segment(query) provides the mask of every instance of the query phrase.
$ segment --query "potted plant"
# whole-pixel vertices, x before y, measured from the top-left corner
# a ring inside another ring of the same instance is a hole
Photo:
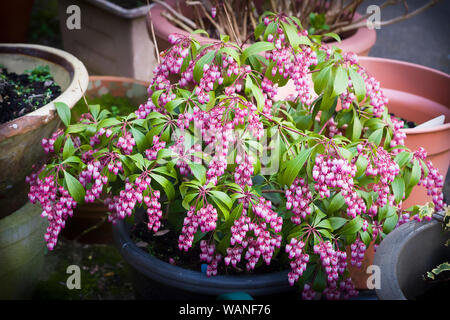
[[[434,193],[433,201],[438,210],[444,206],[442,192],[443,179],[426,159],[424,149],[412,151],[400,144],[392,148],[390,142],[398,139],[397,128],[391,120],[380,84],[359,65],[357,56],[337,49],[325,50],[317,38],[310,38],[294,17],[268,13],[262,26],[256,30],[255,38],[264,33],[266,41],[258,41],[245,49],[229,41],[229,36],[203,46],[191,37],[173,34],[169,38],[173,46],[163,52],[148,90],[149,98],[137,111],[118,118],[94,104],[78,123],[72,123],[68,114],[63,120],[67,129],[55,140],[53,158],[30,178],[30,200],[41,204],[50,223],[45,237],[49,249],[54,249],[59,234],[77,203],[103,199],[108,206],[119,250],[135,271],[140,297],[152,288],[151,281],[159,283],[157,287],[185,296],[192,293],[209,296],[236,291],[245,291],[252,295],[288,292],[291,285],[299,284],[303,298],[314,298],[319,291],[328,299],[348,298],[357,294],[346,265],[360,266],[369,243],[379,244],[384,236],[409,218],[410,212],[400,205],[419,181]],[[275,92],[290,79],[294,81],[297,91],[287,99],[274,101]],[[123,221],[139,207],[144,209],[144,222],[137,220],[133,229],[127,229]],[[307,80],[311,74],[316,98]],[[206,274],[199,272],[202,261]],[[199,255],[199,260],[193,259],[191,252]],[[262,274],[252,274],[252,270],[262,270]]]
[[[213,38],[217,38],[221,34],[230,34],[231,40],[239,44],[253,42],[254,38],[246,39],[252,35],[251,29],[257,26],[259,19],[266,11],[279,12],[285,12],[298,18],[310,35],[324,35],[330,47],[337,46],[345,52],[353,52],[359,55],[368,55],[376,40],[376,33],[374,29],[367,28],[367,19],[373,12],[362,16],[356,12],[363,2],[358,0],[350,1],[309,1],[269,1],[184,1],[170,0],[168,1],[156,1],[147,17],[147,25],[150,33],[152,20],[157,40],[160,48],[164,49],[168,48],[167,38],[169,34],[176,33],[186,35],[196,29],[203,29]],[[437,1],[431,1],[416,10],[409,12],[406,5],[404,15],[385,21],[380,21],[380,26],[385,26],[411,17],[434,5]],[[200,34],[195,34],[196,39],[203,44],[212,40]],[[380,6],[380,10],[392,4],[399,4],[400,1],[389,1]],[[329,37],[330,33],[340,34],[342,41],[336,41],[336,37]],[[236,32],[232,32],[233,28]]]
[[[46,154],[41,146],[41,140],[51,138],[51,134],[61,124],[56,114],[55,106],[62,102],[71,109],[81,97],[88,84],[88,74],[82,63],[72,55],[60,50],[38,45],[12,44],[0,44],[0,108],[1,112],[0,135],[0,205],[0,277],[0,298],[25,297],[29,292],[30,287],[35,283],[42,266],[45,243],[37,235],[45,229],[45,222],[39,218],[41,210],[27,202],[27,185],[24,178],[33,171],[33,165],[42,165],[46,159]]]
[[[433,217],[432,221],[425,223],[420,223],[413,221],[406,223],[389,234],[381,244],[375,255],[375,264],[379,266],[381,275],[380,286],[376,291],[379,298],[386,300],[393,300],[442,298],[442,294],[448,291],[448,278],[450,254],[448,248],[448,242],[450,238],[449,227],[449,207],[444,211],[434,213],[434,208],[427,206],[417,206],[415,209],[419,215]]]
[[[138,106],[147,100],[147,91],[148,83],[130,78],[106,76],[90,76],[88,88],[85,93],[85,100],[81,99],[72,110],[74,120],[79,119],[82,114],[88,112],[86,102],[92,105],[98,104],[110,111],[115,115],[126,115],[136,110]],[[74,214],[65,227],[62,234],[65,238],[85,243],[108,243],[112,242],[112,232],[111,225],[107,221],[107,207],[100,201],[87,204],[81,204],[74,210]]]
[[[73,1],[64,0],[58,1],[59,7],[60,27],[64,49],[74,54],[84,62],[90,73],[101,75],[113,75],[133,78],[146,81],[150,78],[156,62],[154,54],[154,47],[148,37],[146,29],[145,16],[149,9],[146,0],[125,1],[121,0],[87,0],[79,1],[75,4],[80,8],[81,16],[81,22],[80,29],[68,29],[66,22],[69,16],[66,11],[69,6],[73,5]]]

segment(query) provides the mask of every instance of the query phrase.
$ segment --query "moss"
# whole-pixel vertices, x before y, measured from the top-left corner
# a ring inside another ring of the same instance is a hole
[[[33,299],[81,300],[92,299],[130,299],[134,298],[128,268],[115,248],[108,245],[82,245],[74,242],[66,241],[60,241],[57,248],[50,254],[56,261],[56,262],[48,278],[41,281],[33,292]],[[81,289],[77,289],[69,290],[66,285],[67,278],[71,275],[66,273],[68,265],[79,265],[81,272]]]

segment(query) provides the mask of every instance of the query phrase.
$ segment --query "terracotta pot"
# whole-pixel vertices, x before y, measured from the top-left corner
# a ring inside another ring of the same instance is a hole
[[[29,27],[29,23],[34,0],[15,0],[13,1],[0,1],[0,12],[3,13],[0,20],[0,43],[22,43],[26,42]]]
[[[441,115],[445,115],[445,123],[431,128],[421,129],[402,129],[406,134],[405,145],[413,151],[423,146],[428,153],[428,158],[445,178],[450,164],[450,96],[449,92],[450,82],[450,75],[436,70],[415,64],[394,60],[369,57],[361,57],[360,62],[379,82],[389,100],[388,106],[389,111],[400,117],[419,124]],[[431,201],[431,197],[426,195],[426,189],[418,186],[413,189],[408,199],[404,202],[403,207],[407,208],[415,204],[422,204]]]
[[[65,102],[71,109],[81,97],[88,84],[88,74],[83,64],[72,55],[64,51],[40,45],[14,44],[0,44],[0,62],[10,71],[21,73],[28,69],[32,69],[37,66],[48,65],[57,84],[61,86],[62,94],[48,104],[32,112],[8,122],[0,125],[0,218],[4,217],[15,211],[27,201],[28,186],[25,182],[25,177],[31,173],[33,165],[43,164],[46,158],[46,154],[41,146],[41,140],[50,136],[61,123],[54,107],[54,102]]]
[[[151,40],[152,39],[150,27],[152,19],[154,28],[154,29],[158,44],[158,49],[161,51],[171,46],[167,40],[170,34],[175,33],[186,35],[190,35],[190,33],[180,28],[169,21],[163,16],[161,14],[166,8],[159,4],[155,4],[151,9],[151,19],[149,14],[147,14],[147,26]],[[339,42],[331,42],[327,44],[331,47],[335,45],[345,51],[351,51],[359,55],[367,55],[375,43],[376,39],[376,31],[365,28],[359,28],[354,34],[338,43]],[[202,36],[198,34],[193,35],[201,44],[209,43],[213,39]],[[191,7],[181,4],[181,9],[188,17],[193,15],[192,12]],[[175,4],[175,0],[167,0],[166,3],[172,6]],[[357,20],[362,16],[358,14],[355,14],[354,20]]]
[[[101,202],[96,202],[92,204],[80,204],[74,211],[74,216],[67,220],[67,224],[61,233],[64,237],[71,240],[77,238],[78,241],[85,243],[108,243],[112,242],[112,232],[111,225],[107,220],[107,209]],[[109,93],[115,97],[125,97],[129,98],[131,104],[137,107],[148,99],[148,95],[147,91],[148,83],[134,79],[121,77],[101,76],[91,76],[89,79],[89,84],[85,94],[87,99],[99,97]],[[82,235],[83,232],[87,231],[90,227],[92,230]]]
[[[130,77],[147,81],[152,78],[152,72],[156,63],[154,44],[149,40],[146,29],[145,17],[150,7],[146,5],[132,9],[126,9],[106,0],[89,0],[75,1],[81,11],[81,29],[67,29],[66,22],[68,15],[65,10],[75,2],[68,0],[58,0],[60,27],[64,49],[74,54],[84,62],[90,73],[95,74],[112,75]]]

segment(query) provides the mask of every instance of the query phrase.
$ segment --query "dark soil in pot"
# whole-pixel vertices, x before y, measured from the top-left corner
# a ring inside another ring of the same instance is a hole
[[[178,238],[180,233],[171,229],[167,221],[161,220],[162,225],[159,231],[155,233],[149,230],[145,222],[138,222],[131,230],[131,237],[137,246],[161,260],[183,268],[195,271],[202,271],[202,265],[206,263],[199,260],[200,252],[199,247],[195,245],[186,252],[179,250],[178,245]],[[274,256],[269,267],[261,261],[252,272],[247,272],[245,266],[245,260],[243,259],[237,265],[238,269],[231,266],[226,266],[220,263],[218,269],[218,274],[223,275],[256,274],[263,274],[283,271],[283,266],[278,258]]]
[[[395,118],[404,122],[404,127],[402,128],[414,128],[418,125],[416,123],[395,115],[396,114],[390,113],[391,117],[395,117]]]
[[[0,67],[0,124],[13,120],[37,109],[49,103],[61,94],[61,87],[55,83],[53,78],[50,73],[48,66],[39,66],[32,70],[26,71],[22,74],[17,74],[13,72],[8,72],[8,69]]]

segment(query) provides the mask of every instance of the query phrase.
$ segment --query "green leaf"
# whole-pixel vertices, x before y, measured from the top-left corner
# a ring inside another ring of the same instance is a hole
[[[344,206],[345,202],[345,200],[341,193],[339,192],[333,197],[329,206],[328,209],[329,212],[334,212],[340,209]]]
[[[408,187],[411,187],[417,185],[421,177],[421,170],[419,161],[415,158],[413,164],[413,166],[411,171],[411,175],[408,183]]]
[[[353,120],[353,121],[352,140],[354,141],[360,138],[362,130],[362,126],[357,113],[356,114],[356,110],[355,113]]]
[[[169,180],[162,176],[154,173],[151,173],[150,175],[157,183],[161,185],[169,201],[173,200],[175,196],[175,191],[173,185]]]
[[[335,74],[333,88],[333,94],[337,96],[344,92],[347,89],[348,85],[348,77],[347,72],[344,68],[340,67],[339,67],[335,70]]]
[[[357,171],[355,175],[357,177],[358,177],[365,173],[365,171],[368,165],[368,161],[367,158],[361,155],[360,155],[357,160],[356,163]]]
[[[365,98],[366,92],[365,84],[363,79],[356,71],[351,68],[349,68],[349,73],[352,83],[357,100],[360,102]]]
[[[387,234],[391,232],[395,227],[397,225],[398,219],[399,218],[397,214],[394,214],[387,218],[386,219],[383,225],[383,232]]]
[[[435,267],[437,268],[432,269],[431,272],[427,272],[427,276],[431,278],[431,279],[435,279],[435,275],[436,276],[443,272],[447,272],[450,271],[450,264],[449,262],[445,262]]]
[[[260,41],[262,42],[257,42],[253,44],[244,50],[241,56],[241,64],[244,64],[246,59],[251,56],[259,53],[271,50],[273,50],[275,47],[273,43],[265,41]]]
[[[401,200],[402,201],[405,190],[405,184],[403,179],[399,176],[397,176],[392,183],[392,188],[395,198],[395,200],[398,204]]]
[[[100,105],[98,104],[94,105],[89,105],[89,108],[90,112],[95,120],[99,119],[98,118],[98,116],[100,112]]]
[[[98,129],[102,128],[107,127],[115,126],[121,124],[121,121],[118,120],[114,118],[107,118],[102,120],[101,120],[98,125]]]
[[[135,128],[131,128],[131,132],[138,148],[140,152],[144,152],[148,146],[148,142],[145,135],[142,132]]]
[[[372,132],[368,138],[368,140],[378,146],[380,145],[383,134],[383,128],[380,128],[373,132]]]
[[[64,170],[64,179],[67,186],[70,194],[78,204],[85,200],[84,199],[85,195],[85,190],[80,182],[68,172]]]
[[[288,186],[292,185],[293,182],[302,168],[305,163],[313,150],[313,148],[311,148],[304,150],[304,149],[293,159],[289,161],[288,161],[282,180],[282,184]]]
[[[74,154],[76,149],[75,148],[72,141],[70,136],[68,136],[65,143],[63,150],[63,160],[65,160]]]
[[[198,163],[190,163],[189,166],[194,176],[200,183],[204,184],[206,180],[206,168],[202,165]]]
[[[322,94],[322,93],[328,84],[328,83],[331,79],[332,73],[331,65],[326,67],[322,68],[320,72],[316,73],[313,73],[312,78],[314,85],[314,90],[318,95]]]
[[[400,166],[398,167],[402,167],[405,165],[411,162],[413,155],[412,153],[405,151],[403,151],[401,152],[395,156],[394,161]]]
[[[231,209],[233,203],[230,197],[225,193],[221,191],[213,190],[212,190],[208,192],[212,197],[217,199],[221,201],[222,203],[226,205],[228,209]]]
[[[203,76],[203,69],[205,64],[206,64],[210,65],[213,60],[215,56],[215,51],[211,50],[212,51],[209,51],[199,59],[195,65],[193,75],[194,73],[194,79],[198,82],[200,82],[200,80]]]
[[[71,118],[71,112],[69,107],[65,103],[61,102],[55,102],[54,105],[61,120],[65,125],[67,128],[70,124]]]
[[[342,227],[348,220],[346,218],[340,217],[330,217],[328,219],[334,231]]]
[[[339,35],[335,33],[327,33],[322,36],[330,37],[334,39],[338,42],[341,42],[341,39]]]
[[[172,112],[177,106],[186,101],[184,100],[186,99],[177,98],[179,99],[175,99],[168,102],[164,107],[168,112]]]
[[[359,231],[362,227],[363,223],[363,219],[359,216],[357,216],[346,224],[339,232],[340,235],[350,235],[354,234]]]

